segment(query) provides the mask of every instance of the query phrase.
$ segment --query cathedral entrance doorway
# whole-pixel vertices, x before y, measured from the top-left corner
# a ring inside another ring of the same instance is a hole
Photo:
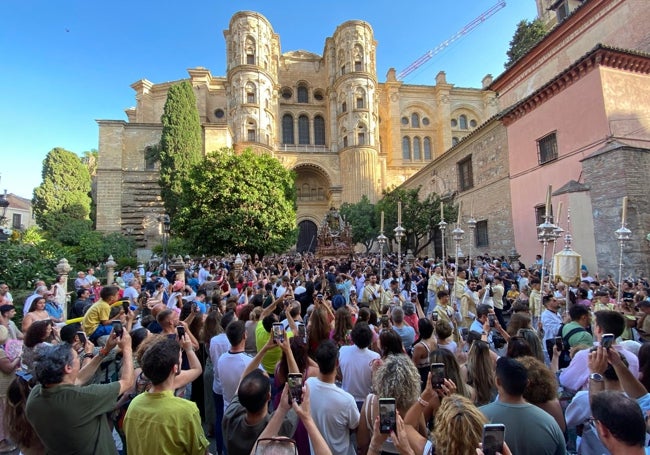
[[[296,248],[297,252],[301,253],[308,252],[315,252],[317,244],[317,236],[318,230],[316,225],[313,221],[305,220],[299,223],[299,231],[297,244]]]

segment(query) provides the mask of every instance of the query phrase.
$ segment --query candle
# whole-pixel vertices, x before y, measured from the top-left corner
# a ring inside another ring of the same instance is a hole
[[[624,227],[626,223],[626,219],[627,205],[628,197],[626,196],[623,197],[622,212],[622,219],[621,224],[622,222],[622,227]]]
[[[545,216],[548,217],[551,215],[551,198],[552,186],[550,185],[548,186],[546,202],[546,207]]]
[[[462,205],[462,201],[459,201],[458,209],[458,213],[457,224],[460,224],[461,220],[461,213]]]
[[[380,232],[383,233],[384,229],[384,211],[381,211],[381,225]]]
[[[444,204],[441,200],[440,205],[440,217],[441,221],[444,220]]]
[[[401,225],[401,201],[402,200],[398,201],[398,225]]]
[[[470,207],[470,218],[473,218],[473,199],[472,199]]]
[[[563,202],[561,201],[560,200],[557,213],[556,222],[555,224],[558,226],[560,225],[562,208],[563,208]]]

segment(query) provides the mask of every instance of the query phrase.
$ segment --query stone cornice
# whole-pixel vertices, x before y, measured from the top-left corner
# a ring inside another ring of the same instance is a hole
[[[514,122],[576,82],[597,67],[605,67],[642,74],[650,74],[650,55],[640,52],[630,51],[604,46],[600,44],[546,84],[518,103],[507,109],[502,114],[503,119],[506,126]]]

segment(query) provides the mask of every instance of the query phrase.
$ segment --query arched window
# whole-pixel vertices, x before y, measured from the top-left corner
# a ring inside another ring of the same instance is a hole
[[[342,112],[347,112],[347,103],[344,101],[343,101],[341,106]]]
[[[309,144],[310,142],[309,135],[310,137],[309,130],[309,118],[305,115],[300,115],[298,121],[298,126],[299,144]]]
[[[341,49],[338,54],[338,64],[341,70],[341,75],[347,74],[346,73],[346,67],[345,54],[343,50]]]
[[[363,71],[363,49],[361,45],[357,44],[354,48],[353,54],[354,66],[354,71]]]
[[[246,127],[247,141],[250,142],[257,142],[257,130],[255,121],[251,119],[247,122]]]
[[[357,127],[357,144],[358,146],[362,146],[366,144],[366,131],[367,129],[365,124],[360,122]]]
[[[464,115],[460,115],[459,119],[459,123],[460,129],[468,129],[467,117],[463,114]]]
[[[308,90],[306,86],[302,85],[299,85],[297,89],[297,99],[298,103],[308,103]]]
[[[282,119],[282,142],[285,144],[294,144],[294,120],[292,114],[285,114]]]
[[[410,139],[408,136],[404,136],[402,140],[402,150],[403,160],[410,161],[411,159],[411,144]]]
[[[421,141],[419,137],[415,137],[413,140],[413,159],[416,160],[420,160],[422,159],[421,150]]]
[[[255,48],[256,48],[255,44],[255,40],[250,36],[249,35],[246,39],[245,44],[246,64],[253,65],[255,64],[255,53],[256,55]]]
[[[411,116],[411,127],[415,128],[419,128],[420,126],[419,117],[417,113],[413,113]]]
[[[365,104],[366,91],[362,88],[357,88],[356,92],[355,90],[355,95],[356,109],[363,109],[366,107]]]
[[[256,102],[256,87],[254,83],[250,82],[248,82],[245,87],[246,93],[246,103],[251,104],[255,104]]]
[[[319,115],[314,117],[314,137],[315,145],[325,145],[325,122],[323,117]]]
[[[427,160],[431,160],[432,156],[431,149],[431,140],[429,137],[425,137],[423,143],[424,141],[424,159]]]

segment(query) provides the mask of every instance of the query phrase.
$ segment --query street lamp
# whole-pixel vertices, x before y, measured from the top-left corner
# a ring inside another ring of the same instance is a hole
[[[544,285],[546,261],[546,255],[547,247],[549,242],[555,240],[556,232],[555,233],[556,226],[551,221],[551,199],[552,187],[549,185],[547,193],[547,199],[545,211],[544,220],[537,228],[537,232],[538,240],[543,244],[542,264],[540,274],[540,290],[542,297],[544,294]]]
[[[167,252],[168,244],[170,229],[170,223],[171,223],[169,215],[166,213],[158,217],[158,221],[162,224],[163,229],[162,234],[162,248],[163,246],[162,259],[163,269],[167,271],[168,263],[168,259]]]
[[[454,268],[454,275],[453,296],[454,298],[452,302],[460,303],[459,300],[461,298],[456,296],[457,292],[457,281],[458,271],[460,264],[460,254],[461,256],[460,244],[464,237],[464,231],[460,226],[460,204],[459,206],[459,214],[458,221],[456,225],[455,229],[452,230],[452,236],[455,243],[455,259],[456,265]],[[461,290],[461,296],[462,294],[462,288]]]
[[[0,219],[0,241],[6,241],[8,238],[8,234],[6,234],[4,228],[6,220],[6,211],[10,204],[7,197],[7,191],[5,188],[4,195],[0,195],[0,210],[1,214]]]
[[[397,224],[399,225],[394,229],[395,237],[397,241],[398,245],[398,271],[400,277],[401,275],[401,241],[405,234],[406,229],[402,227],[401,224]]]
[[[468,244],[469,242],[468,261],[468,278],[471,278],[473,276],[472,257],[472,251],[473,243],[475,242],[475,238],[474,234],[477,223],[476,219],[470,214],[470,218],[467,223],[469,229]]]
[[[377,238],[378,244],[379,242],[380,256],[380,267],[379,272],[380,276],[380,280],[383,280],[383,252],[384,246],[387,242],[388,238],[383,234],[382,230]]]
[[[446,258],[445,241],[447,224],[442,217],[441,220],[438,224],[438,226],[441,232],[442,257],[442,267],[443,275],[446,281]]]

